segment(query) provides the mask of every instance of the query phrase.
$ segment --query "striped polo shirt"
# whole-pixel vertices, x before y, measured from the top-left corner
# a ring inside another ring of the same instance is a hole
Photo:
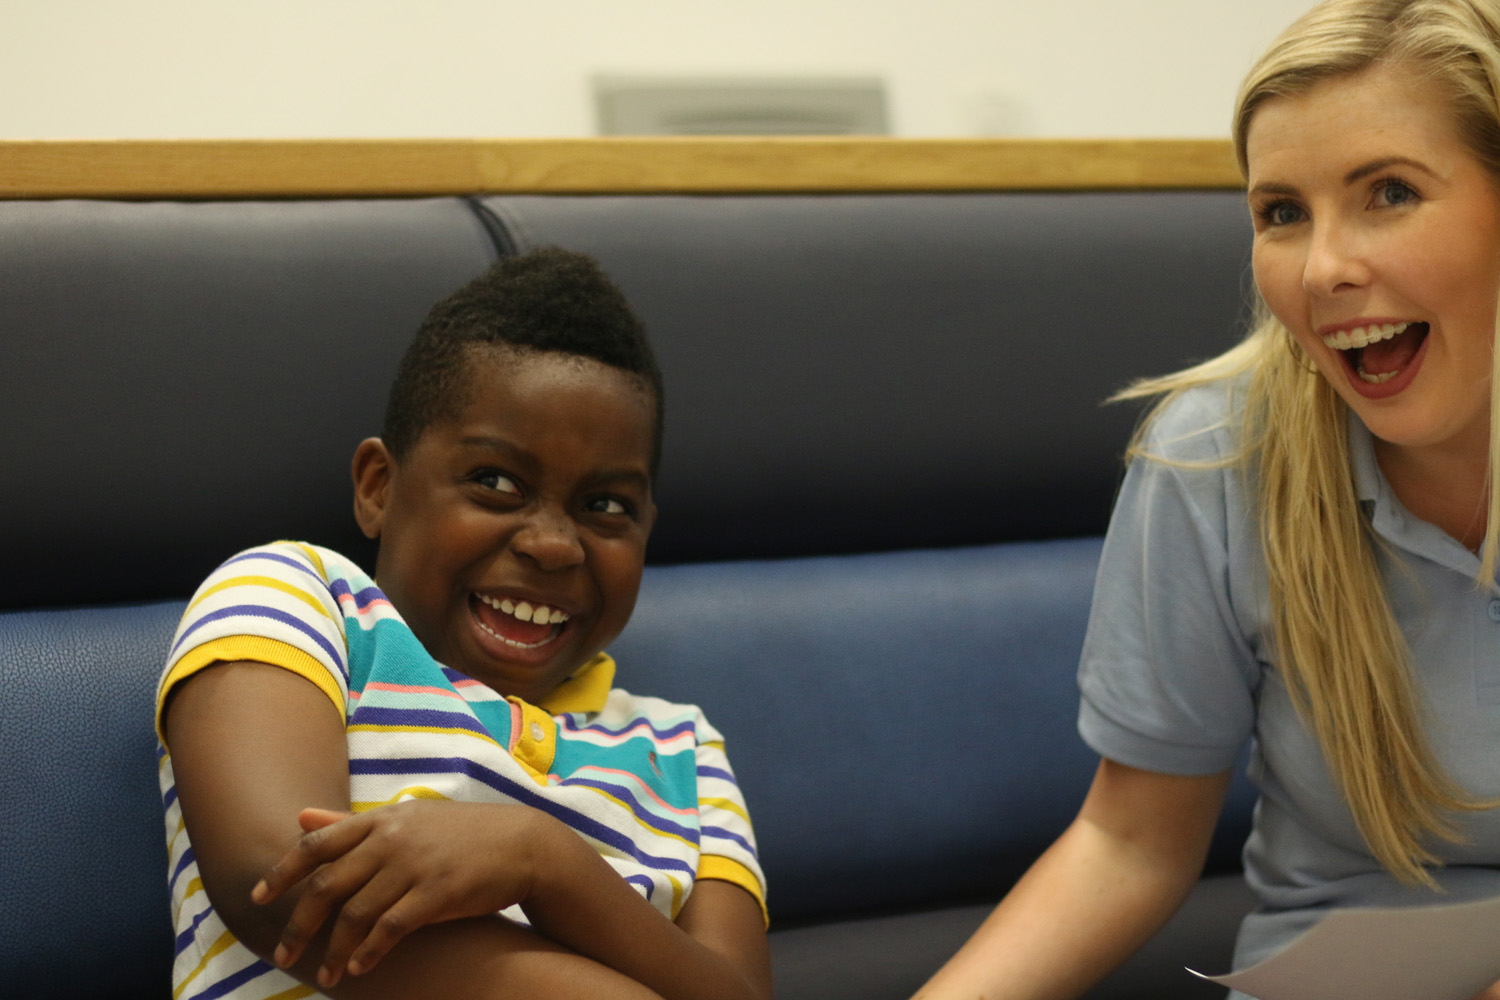
[[[433,659],[373,582],[354,563],[325,548],[283,541],[243,552],[225,563],[200,586],[179,624],[158,689],[157,730],[161,742],[161,707],[172,686],[213,663],[248,660],[283,666],[319,686],[346,719],[352,807],[357,812],[414,797],[530,805],[555,817],[581,834],[617,872],[668,918],[676,918],[696,878],[722,879],[744,887],[764,906],[764,883],[748,815],[718,734],[695,706],[677,704],[613,688],[614,662],[602,653],[537,705],[503,695]],[[170,860],[169,879],[176,935],[173,999],[290,1000],[318,993],[253,954],[227,931],[205,894],[177,800],[170,754],[162,740],[159,768]],[[518,906],[503,915],[525,922]]]

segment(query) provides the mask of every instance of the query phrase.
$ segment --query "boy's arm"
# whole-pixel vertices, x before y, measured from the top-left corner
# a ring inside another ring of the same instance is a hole
[[[559,892],[538,892],[537,902],[524,907],[534,927],[549,937],[609,964],[668,998],[771,1000],[772,991],[769,952],[761,906],[747,891],[731,883],[712,879],[697,880],[675,923],[667,920],[585,844],[586,853],[614,878],[596,878]],[[614,899],[589,906],[583,897],[602,888],[609,888]],[[585,913],[616,915],[621,918],[598,922],[585,918]]]
[[[366,813],[304,835],[297,821],[303,806],[348,811],[347,754],[342,720],[325,695],[305,680],[264,664],[228,664],[211,668],[181,684],[167,710],[167,734],[184,813],[205,885],[225,921],[247,946],[269,960],[286,943],[293,974],[311,983],[326,969],[323,990],[338,996],[398,996],[402,983],[423,982],[423,994],[435,992],[438,971],[454,996],[485,996],[481,989],[533,984],[554,996],[564,980],[581,995],[653,995],[638,984],[669,997],[769,997],[769,972],[760,907],[749,894],[727,883],[703,882],[683,910],[680,927],[666,920],[571,829],[539,812],[518,806],[411,802]],[[379,919],[404,892],[386,892],[391,880],[409,882],[419,873],[425,912],[407,913],[393,925]],[[352,952],[379,925],[382,936],[363,976],[340,976]],[[456,918],[455,913],[487,913],[521,900],[536,934],[495,916]],[[424,814],[403,836],[371,835],[377,829]],[[267,905],[251,904],[251,890],[265,874]],[[371,886],[378,905],[348,904]],[[375,966],[373,961],[399,939],[403,943]],[[462,871],[459,879],[433,879],[444,871]]]
[[[297,815],[306,806],[343,811],[349,810],[347,749],[342,719],[328,697],[313,684],[281,668],[259,663],[237,663],[212,666],[177,684],[163,713],[179,799],[203,882],[218,913],[242,943],[270,961],[289,916],[306,885],[295,886],[277,902],[261,907],[251,902],[251,890],[263,873],[303,837]],[[439,995],[452,999],[510,996],[527,987],[549,997],[656,997],[653,992],[617,972],[497,916],[484,916],[417,929],[376,969],[364,976],[345,978],[326,993],[343,999]],[[306,982],[315,983],[327,930],[289,972]]]
[[[309,832],[268,872],[253,893],[257,901],[272,902],[293,886],[303,893],[288,919],[276,955],[279,964],[300,963],[305,953],[322,954],[319,981],[332,986],[346,971],[357,976],[375,967],[410,931],[520,903],[536,931],[551,941],[598,960],[667,997],[765,998],[770,996],[769,964],[761,906],[751,894],[731,883],[707,879],[698,883],[674,925],[612,869],[577,832],[543,812],[525,806],[412,800],[351,817],[308,809],[301,818]]]

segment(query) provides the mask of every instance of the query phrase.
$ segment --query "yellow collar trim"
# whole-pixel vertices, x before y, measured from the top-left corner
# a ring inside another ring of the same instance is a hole
[[[539,706],[552,715],[568,713],[592,713],[602,710],[613,684],[616,664],[608,654],[601,652],[541,700]]]

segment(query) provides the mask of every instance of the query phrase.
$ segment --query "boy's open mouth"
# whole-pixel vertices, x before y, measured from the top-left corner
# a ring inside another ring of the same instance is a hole
[[[511,646],[523,649],[533,649],[553,641],[567,626],[569,615],[559,609],[506,597],[500,598],[472,592],[470,600],[471,610],[480,628],[497,639]]]
[[[1360,380],[1370,385],[1382,385],[1399,375],[1417,355],[1429,331],[1428,323],[1407,321],[1398,323],[1374,324],[1336,332],[1322,338],[1325,345],[1340,352],[1345,362]]]

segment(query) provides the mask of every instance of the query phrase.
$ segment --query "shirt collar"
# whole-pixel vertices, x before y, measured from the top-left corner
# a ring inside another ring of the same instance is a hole
[[[1397,547],[1470,577],[1477,576],[1480,566],[1479,557],[1440,529],[1410,513],[1392,491],[1380,468],[1375,454],[1373,435],[1351,408],[1347,420],[1349,449],[1357,498],[1367,513],[1371,527],[1384,540]]]
[[[541,700],[539,706],[552,715],[571,713],[594,713],[602,710],[613,684],[615,672],[615,662],[608,654],[601,652]]]

